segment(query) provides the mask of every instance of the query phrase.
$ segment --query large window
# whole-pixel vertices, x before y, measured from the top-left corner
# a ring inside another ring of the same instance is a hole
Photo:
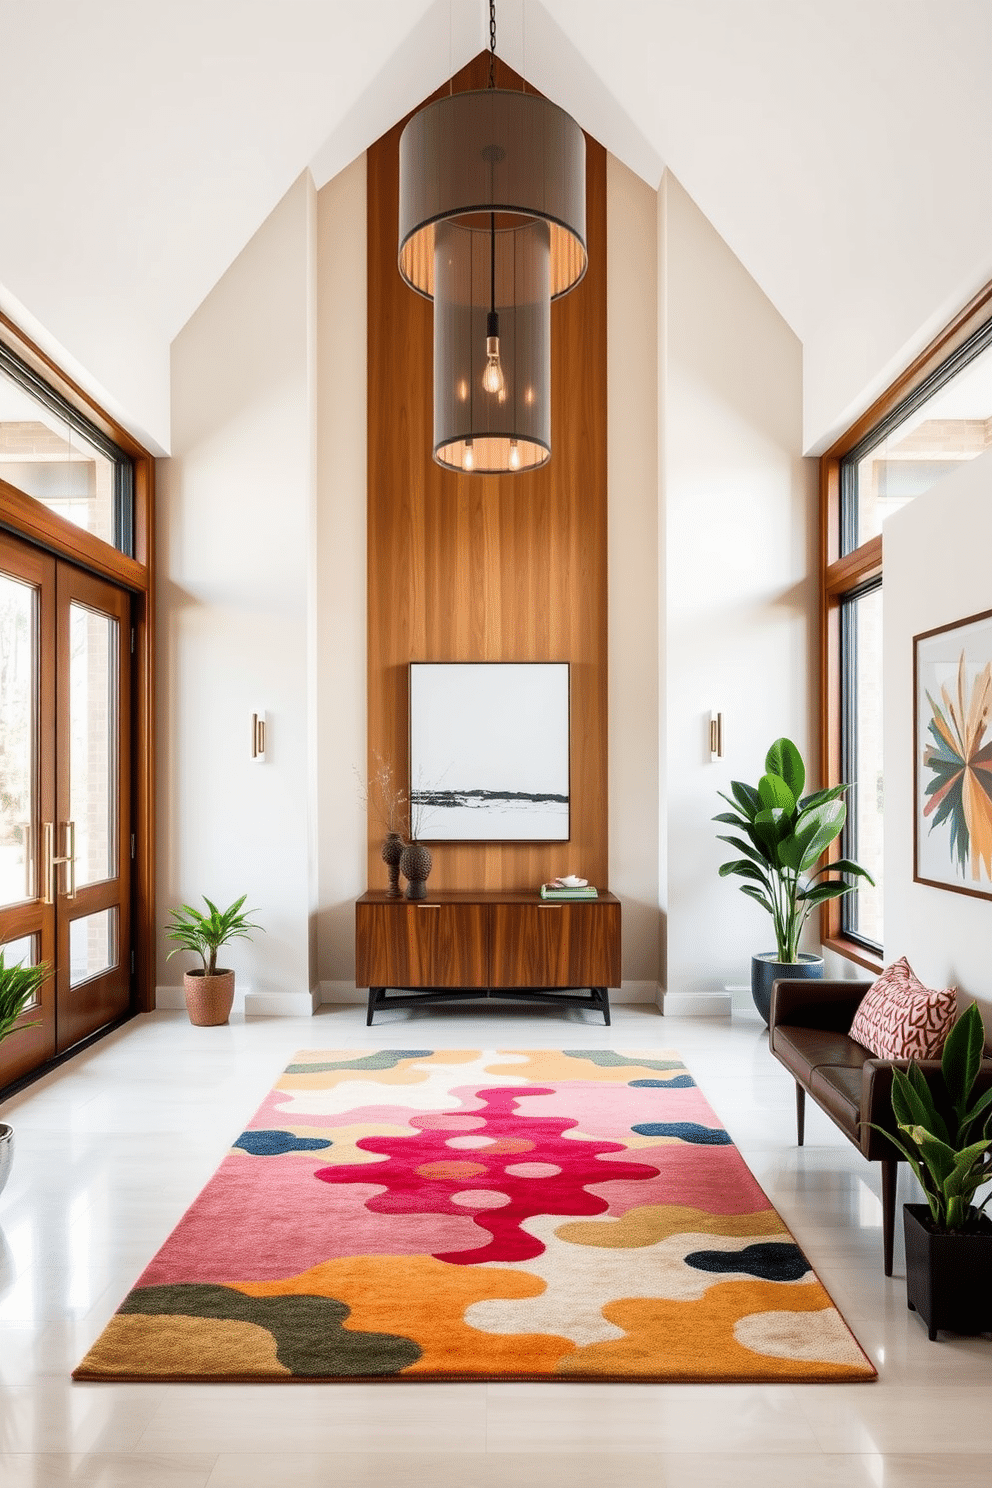
[[[824,556],[823,758],[825,783],[851,782],[846,830],[834,854],[858,860],[877,880],[874,888],[860,882],[855,892],[824,907],[822,940],[869,967],[880,966],[884,939],[883,904],[882,601],[882,536],[886,519],[965,462],[992,448],[992,287],[988,288],[821,461],[821,510]]]
[[[129,556],[133,556],[133,464],[129,456],[32,372],[14,353],[0,345],[0,478],[63,517]]]

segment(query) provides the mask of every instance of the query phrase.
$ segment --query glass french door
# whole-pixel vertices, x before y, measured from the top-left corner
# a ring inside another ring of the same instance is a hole
[[[0,532],[0,942],[6,962],[47,963],[53,972],[21,1020],[27,1026],[0,1044],[0,1088],[127,1013],[130,1002],[130,639],[129,596],[122,590]]]

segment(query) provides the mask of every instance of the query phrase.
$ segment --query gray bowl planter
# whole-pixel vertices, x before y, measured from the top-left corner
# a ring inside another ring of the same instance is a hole
[[[0,1193],[4,1188],[12,1168],[14,1145],[14,1132],[12,1127],[8,1124],[0,1122]]]
[[[821,956],[810,953],[800,953],[800,961],[793,963],[780,962],[775,951],[753,955],[751,966],[751,987],[754,1004],[766,1025],[769,1023],[772,987],[775,981],[781,979],[822,979],[824,962]]]

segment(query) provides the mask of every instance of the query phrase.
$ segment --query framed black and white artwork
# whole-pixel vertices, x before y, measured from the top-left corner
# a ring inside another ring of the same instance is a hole
[[[569,667],[567,663],[416,663],[410,663],[410,803],[412,836],[423,842],[567,841],[569,837]]]

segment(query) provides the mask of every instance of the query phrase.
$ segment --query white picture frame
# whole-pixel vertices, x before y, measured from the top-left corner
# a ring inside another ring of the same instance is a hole
[[[569,750],[569,664],[560,662],[506,663],[412,662],[409,669],[410,789],[411,835],[422,842],[523,842],[568,841],[570,833]]]

